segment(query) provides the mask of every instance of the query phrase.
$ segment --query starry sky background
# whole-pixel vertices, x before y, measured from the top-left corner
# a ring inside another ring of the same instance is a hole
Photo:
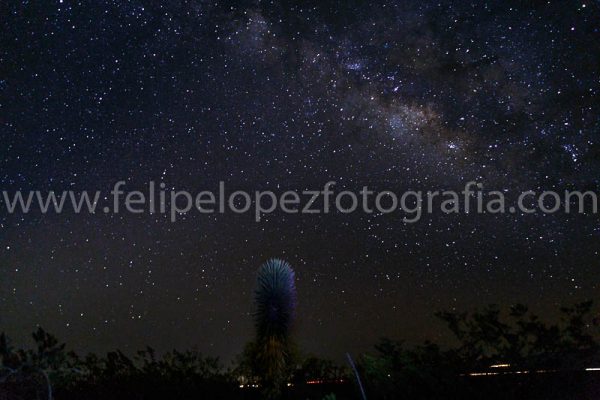
[[[316,190],[332,179],[341,189],[408,190],[462,189],[467,181],[478,180],[491,190],[598,190],[600,166],[600,18],[599,1],[395,1],[366,4],[358,1],[262,2],[155,1],[3,1],[0,8],[0,182],[3,190],[110,190],[115,181],[127,180],[126,190],[144,190],[151,179],[182,191],[216,190],[219,180],[236,190]],[[192,348],[230,360],[252,336],[252,294],[257,267],[269,257],[285,257],[296,269],[299,302],[296,337],[303,351],[340,359],[345,351],[366,351],[383,335],[416,343],[428,339],[446,341],[448,333],[432,316],[437,310],[523,302],[550,316],[557,306],[598,296],[600,222],[595,215],[430,215],[415,224],[404,224],[400,215],[337,214],[300,216],[275,213],[255,224],[252,214],[199,215],[193,212],[172,224],[165,215],[5,214],[0,214],[0,327],[21,344],[39,324],[78,351],[134,350],[148,344],[160,350]]]

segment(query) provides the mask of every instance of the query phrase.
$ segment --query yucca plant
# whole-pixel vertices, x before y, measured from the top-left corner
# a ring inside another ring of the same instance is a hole
[[[258,272],[257,283],[255,294],[256,311],[255,315],[256,339],[256,358],[258,369],[257,373],[261,379],[263,388],[263,395],[268,398],[277,398],[280,394],[286,377],[285,373],[289,359],[291,347],[290,333],[294,317],[296,301],[296,291],[294,279],[294,272],[288,262],[278,259],[270,259],[261,266]]]

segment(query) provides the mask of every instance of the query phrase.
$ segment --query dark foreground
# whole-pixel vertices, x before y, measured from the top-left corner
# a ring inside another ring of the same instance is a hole
[[[430,342],[414,347],[406,347],[403,342],[384,339],[374,346],[374,351],[355,356],[356,367],[368,399],[426,399],[595,400],[600,399],[600,345],[597,312],[592,309],[592,302],[585,302],[561,309],[560,323],[543,322],[523,305],[515,305],[503,310],[494,305],[476,312],[438,314],[457,339],[456,347],[444,348]],[[4,334],[0,334],[0,400],[54,399],[58,400],[215,399],[259,399],[266,397],[258,357],[251,342],[230,367],[226,368],[217,358],[206,357],[196,350],[176,351],[158,354],[150,347],[129,356],[117,350],[100,356],[93,354],[82,356],[69,351],[55,338],[40,328],[33,334],[34,346],[29,349],[16,349]],[[295,351],[291,347],[281,371],[281,392],[271,393],[271,399],[362,399],[355,373],[346,366]]]
[[[600,372],[583,371],[579,372],[556,372],[536,374],[522,374],[499,376],[462,377],[453,382],[445,382],[439,385],[406,392],[383,391],[379,388],[370,387],[367,383],[367,395],[369,399],[465,399],[558,400],[575,399],[580,400],[600,398]],[[126,381],[117,379],[91,384],[80,384],[67,387],[56,388],[52,398],[59,400],[98,400],[112,399],[116,400],[157,399],[261,399],[260,390],[256,388],[241,388],[231,382],[167,382],[158,377]],[[360,391],[353,382],[336,384],[298,384],[285,389],[282,399],[361,399]],[[26,380],[5,382],[0,386],[0,400],[48,399],[47,387],[42,379],[31,378]]]

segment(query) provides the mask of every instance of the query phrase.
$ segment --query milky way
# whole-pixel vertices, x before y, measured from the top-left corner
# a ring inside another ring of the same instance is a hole
[[[62,1],[10,1],[0,6],[0,119],[1,135],[0,181],[2,190],[110,190],[114,182],[125,179],[128,190],[142,189],[153,179],[180,190],[216,190],[219,181],[241,190],[317,190],[331,180],[341,189],[415,190],[458,189],[473,179],[496,191],[598,189],[600,166],[600,31],[598,2],[446,2],[408,1],[373,4],[319,1],[295,3],[176,1],[110,1],[78,2]],[[401,216],[373,214],[291,215],[276,212],[257,224],[250,215],[190,214],[171,224],[165,216],[120,214],[0,215],[0,325],[12,337],[23,342],[38,323],[78,350],[136,349],[146,344],[162,349],[195,347],[228,358],[240,352],[244,342],[252,337],[252,293],[256,268],[268,257],[286,258],[296,269],[298,296],[297,337],[304,350],[339,359],[345,351],[365,351],[382,336],[419,341],[446,337],[432,313],[442,309],[465,309],[490,303],[525,302],[541,312],[598,294],[600,221],[593,215],[430,215],[415,224],[403,224]]]

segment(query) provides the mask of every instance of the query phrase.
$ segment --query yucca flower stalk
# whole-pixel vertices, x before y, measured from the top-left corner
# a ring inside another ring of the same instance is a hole
[[[275,398],[279,396],[285,379],[285,374],[291,344],[290,339],[290,334],[295,312],[296,300],[296,291],[294,279],[294,272],[288,262],[278,259],[270,259],[261,266],[258,272],[255,296],[256,311],[255,315],[257,362],[259,369],[258,373],[262,381],[265,398]]]

